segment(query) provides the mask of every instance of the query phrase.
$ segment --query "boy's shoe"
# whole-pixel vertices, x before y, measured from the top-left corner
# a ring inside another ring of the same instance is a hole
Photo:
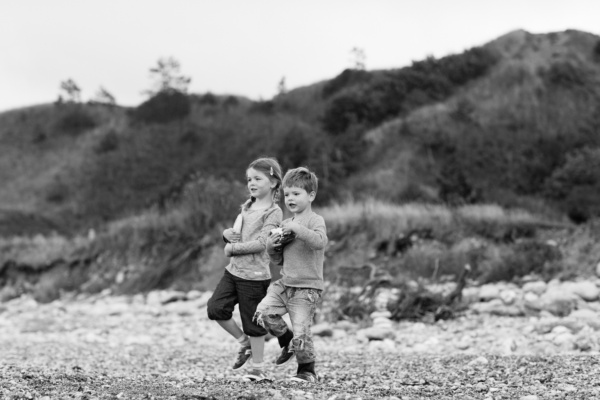
[[[319,380],[318,376],[312,373],[308,372],[301,372],[296,375],[289,378],[290,381],[309,383],[315,383]]]
[[[250,357],[251,357],[252,353],[250,345],[249,344],[246,346],[242,346],[238,352],[236,359],[233,366],[232,365],[232,369],[238,369],[243,366]]]
[[[281,353],[276,360],[275,363],[277,367],[283,366],[291,362],[294,358],[295,354],[293,350],[290,350],[289,345],[284,347],[283,346]]]
[[[272,379],[268,377],[263,369],[250,368],[247,372],[247,373],[243,375],[243,380],[246,381],[254,382],[267,381],[271,381]]]

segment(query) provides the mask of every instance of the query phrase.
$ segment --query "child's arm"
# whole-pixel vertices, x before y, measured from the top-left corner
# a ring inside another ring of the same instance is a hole
[[[233,228],[228,228],[224,230],[222,236],[225,243],[235,243],[240,241],[241,237],[241,230],[243,222],[243,218],[242,214],[239,214],[236,219],[234,223]]]
[[[284,227],[284,229],[294,232],[296,235],[296,239],[303,240],[312,250],[320,250],[324,249],[328,241],[324,219],[320,215],[316,215],[308,221],[308,226],[304,226],[292,221],[287,223]]]
[[[270,231],[275,228],[278,227],[281,222],[283,214],[281,210],[277,206],[265,216],[265,220],[262,228],[256,239],[250,241],[232,244],[231,253],[233,255],[238,255],[258,253],[265,251],[267,239]]]
[[[283,265],[283,253],[278,247],[279,245],[274,242],[276,235],[272,235],[268,237],[266,244],[266,249],[270,259],[274,264],[279,265]]]

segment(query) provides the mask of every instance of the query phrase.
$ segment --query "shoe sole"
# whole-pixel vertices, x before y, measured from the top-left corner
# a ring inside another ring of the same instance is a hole
[[[287,365],[295,359],[295,354],[293,354],[289,359],[284,362],[279,364],[275,363],[276,367],[281,367]]]
[[[317,383],[318,381],[318,379],[316,378],[313,380],[307,380],[295,377],[295,376],[288,378],[288,381],[298,382],[305,383]]]
[[[272,381],[272,379],[265,377],[260,377],[252,375],[246,375],[242,377],[242,380],[248,382],[255,382],[268,381]]]

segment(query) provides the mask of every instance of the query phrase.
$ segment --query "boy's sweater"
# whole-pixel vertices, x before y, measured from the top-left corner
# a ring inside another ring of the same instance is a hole
[[[300,225],[300,230],[296,234],[296,238],[284,248],[282,252],[276,252],[271,241],[267,242],[267,251],[272,261],[279,265],[283,265],[281,279],[284,285],[292,287],[307,288],[311,288],[323,290],[324,286],[323,277],[323,272],[324,250],[328,241],[324,219],[319,215],[311,211],[311,212],[305,215],[284,220],[282,224],[284,228],[287,222],[294,221]]]
[[[269,209],[254,210],[247,208],[251,205],[247,202],[243,207],[241,212],[243,220],[240,243],[232,243],[232,255],[230,263],[226,268],[231,274],[244,279],[253,280],[266,280],[271,278],[269,266],[269,256],[265,250],[267,238],[271,230],[279,226],[283,214],[281,208],[274,203]]]

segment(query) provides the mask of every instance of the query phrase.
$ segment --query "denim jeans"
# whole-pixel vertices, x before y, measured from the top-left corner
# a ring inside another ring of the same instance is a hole
[[[264,299],[258,304],[254,319],[275,337],[281,337],[289,328],[281,316],[289,313],[292,325],[293,337],[290,349],[294,351],[299,364],[314,362],[316,358],[315,351],[310,328],[311,328],[316,308],[321,299],[321,290],[309,288],[299,288],[286,286],[279,280],[271,284]]]

